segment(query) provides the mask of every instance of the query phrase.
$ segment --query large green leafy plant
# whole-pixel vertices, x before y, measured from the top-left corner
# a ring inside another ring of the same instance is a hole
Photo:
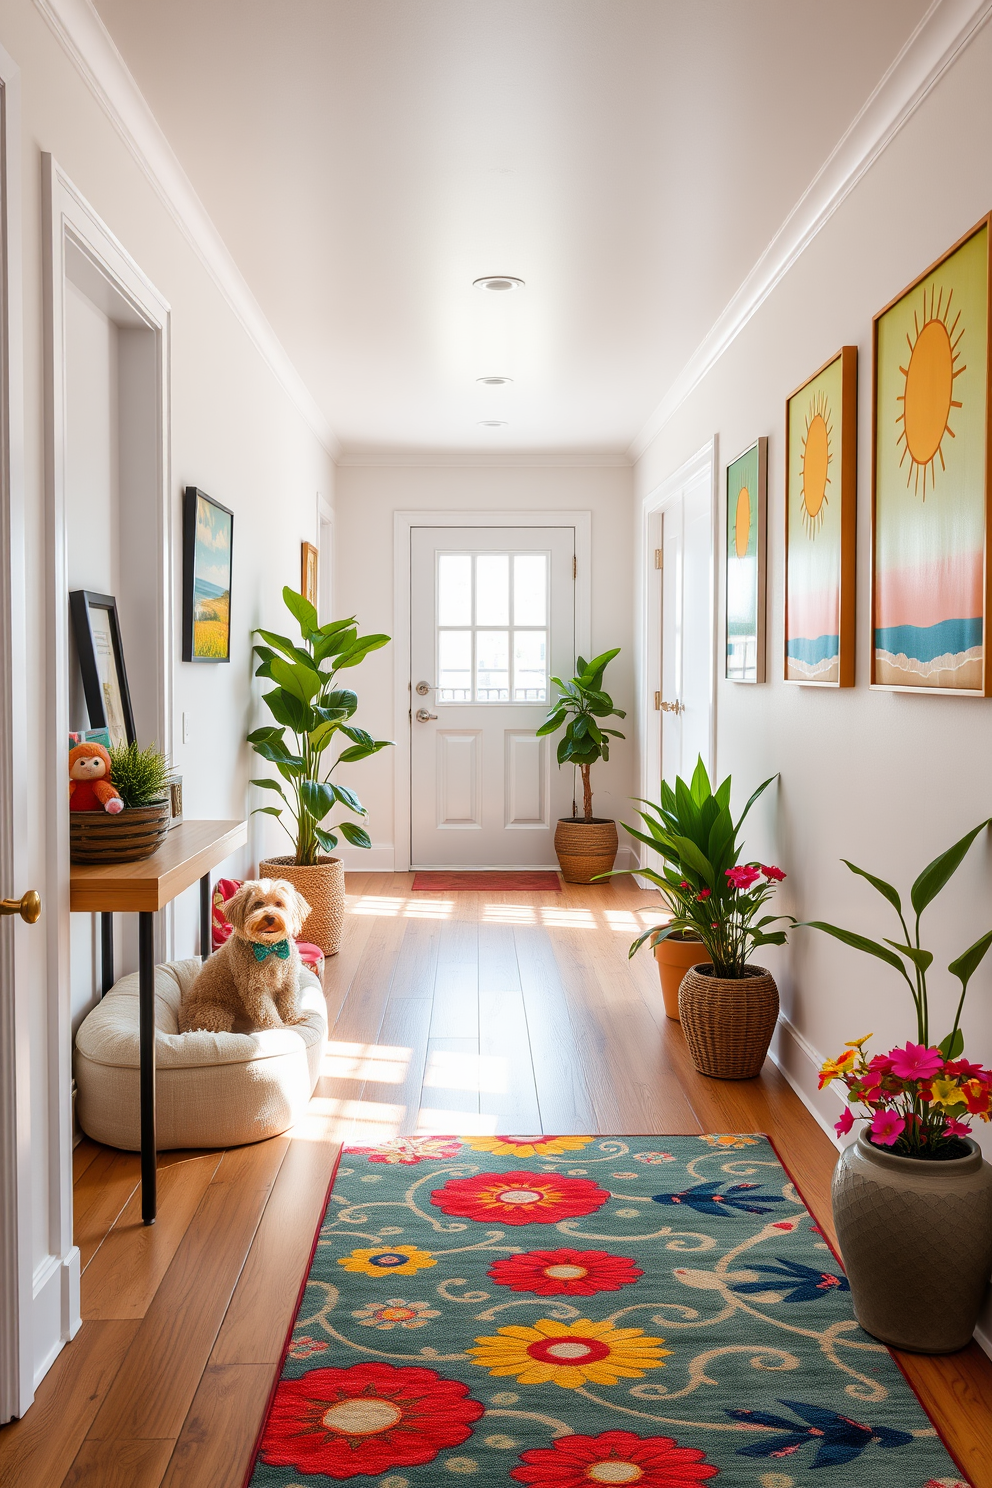
[[[775,777],[770,777],[754,791],[736,822],[730,810],[731,777],[727,777],[714,792],[700,757],[689,784],[677,777],[674,788],[662,781],[660,803],[642,802],[646,809],[638,812],[647,830],[624,824],[628,833],[663,858],[663,869],[641,868],[621,871],[636,872],[656,884],[671,914],[670,920],[644,931],[630,946],[631,957],[646,941],[657,944],[673,936],[701,941],[709,954],[717,976],[736,979],[746,976],[751,953],[760,946],[784,944],[787,931],[771,927],[785,922],[794,923],[791,916],[760,915],[761,910],[785,875],[777,866],[741,862],[740,830],[749,810]]]
[[[560,694],[553,704],[545,722],[537,731],[538,737],[555,733],[564,725],[565,732],[557,747],[558,765],[572,764],[579,767],[583,786],[583,814],[586,821],[592,820],[591,766],[600,759],[609,760],[610,738],[625,738],[621,732],[601,726],[598,720],[608,717],[625,718],[625,711],[614,707],[612,698],[601,688],[606,667],[619,653],[620,648],[614,648],[587,662],[581,656],[577,658],[577,674],[567,682],[555,677],[551,679]]]
[[[255,752],[274,765],[281,779],[253,779],[252,784],[277,793],[284,804],[255,808],[280,820],[293,840],[296,864],[304,867],[318,863],[321,852],[330,852],[338,845],[338,832],[355,847],[370,848],[372,842],[364,828],[349,820],[339,821],[332,830],[325,822],[337,805],[362,817],[367,814],[355,792],[330,780],[338,765],[362,760],[393,743],[376,739],[350,722],[358,707],[357,693],[336,685],[337,672],[357,666],[370,652],[387,644],[390,638],[382,634],[360,636],[353,617],[319,626],[316,609],[302,595],[287,587],[282,591],[285,604],[299,625],[302,644],[269,630],[256,630],[263,643],[253,647],[260,663],[254,674],[275,684],[263,697],[276,723],[251,732],[247,737]],[[339,732],[352,742],[326,767],[324,756]],[[283,817],[288,813],[295,825],[291,831]],[[287,729],[294,742],[286,743]]]

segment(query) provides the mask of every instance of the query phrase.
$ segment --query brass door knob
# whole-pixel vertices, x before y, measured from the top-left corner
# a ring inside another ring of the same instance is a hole
[[[7,916],[17,914],[28,924],[34,924],[40,918],[42,911],[42,899],[36,890],[28,890],[20,900],[6,899],[0,900],[0,914]]]
[[[659,705],[661,711],[666,712],[673,713],[677,715],[683,712],[685,706],[680,699],[673,702],[669,701],[661,701]]]

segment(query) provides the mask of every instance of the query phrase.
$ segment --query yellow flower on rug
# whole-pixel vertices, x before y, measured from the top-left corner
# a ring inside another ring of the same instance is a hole
[[[570,1325],[542,1318],[533,1327],[511,1326],[500,1328],[497,1335],[476,1338],[477,1347],[468,1349],[476,1364],[488,1369],[492,1376],[515,1376],[521,1384],[543,1384],[551,1382],[573,1390],[587,1383],[614,1386],[619,1378],[641,1378],[647,1369],[664,1367],[663,1358],[672,1352],[661,1347],[663,1339],[646,1336],[641,1328],[615,1328],[609,1323],[581,1319]]]
[[[373,1249],[354,1249],[349,1255],[337,1261],[346,1271],[362,1273],[373,1277],[384,1277],[390,1275],[410,1275],[437,1264],[436,1259],[429,1253],[413,1246],[405,1245],[393,1247],[380,1247]]]
[[[580,1150],[590,1144],[595,1139],[588,1136],[555,1136],[531,1135],[533,1136],[465,1137],[465,1142],[473,1151],[490,1153],[497,1156],[514,1156],[527,1157],[557,1155]]]

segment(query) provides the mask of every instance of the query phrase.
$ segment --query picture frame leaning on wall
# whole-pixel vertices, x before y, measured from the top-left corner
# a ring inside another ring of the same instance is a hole
[[[726,602],[725,673],[727,680],[745,683],[763,683],[766,679],[766,585],[767,437],[761,436],[727,466],[726,479],[727,502],[724,553],[724,573]]]

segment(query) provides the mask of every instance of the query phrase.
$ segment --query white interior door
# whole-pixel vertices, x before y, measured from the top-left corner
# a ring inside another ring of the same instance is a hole
[[[677,776],[689,779],[700,755],[708,770],[712,771],[714,673],[713,628],[713,527],[710,482],[704,475],[691,481],[666,504],[662,513],[661,625],[661,774],[671,784]]]
[[[558,816],[570,814],[573,772],[556,767],[554,740],[534,736],[549,709],[552,675],[570,676],[573,668],[575,623],[574,527],[494,528],[422,527],[411,533],[411,856],[415,867],[554,867],[553,833]]]

